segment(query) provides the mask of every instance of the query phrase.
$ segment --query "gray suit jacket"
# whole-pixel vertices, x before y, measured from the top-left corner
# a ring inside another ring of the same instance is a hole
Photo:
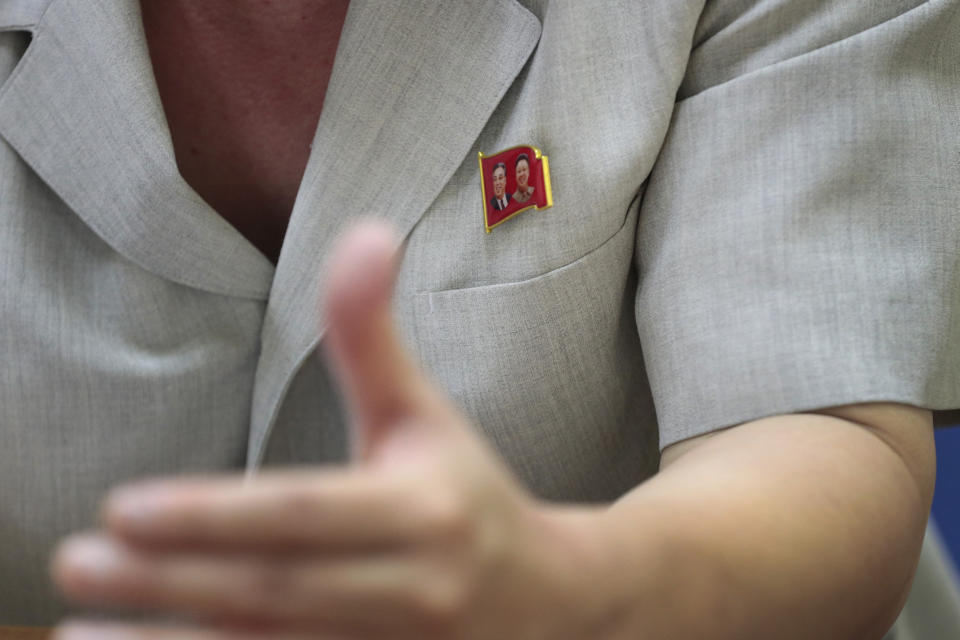
[[[276,269],[180,178],[151,70],[136,0],[3,0],[0,4],[0,464],[0,621],[49,624],[62,610],[44,577],[48,551],[58,536],[93,523],[97,500],[108,487],[132,477],[190,471],[341,461],[346,448],[343,416],[330,374],[314,351],[322,338],[321,271],[331,245],[349,221],[362,213],[389,219],[407,239],[396,299],[398,320],[413,352],[537,495],[557,500],[612,500],[656,472],[659,449],[684,438],[765,416],[864,401],[897,401],[939,410],[960,408],[960,293],[958,187],[960,21],[957,0],[824,3],[819,0],[584,0],[353,1],[310,158]],[[520,144],[534,144],[550,156],[555,207],[526,212],[486,235],[477,156]]]

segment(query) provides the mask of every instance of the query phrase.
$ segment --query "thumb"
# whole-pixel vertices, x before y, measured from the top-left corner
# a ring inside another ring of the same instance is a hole
[[[392,318],[391,301],[399,255],[399,242],[390,227],[382,223],[369,221],[357,225],[347,232],[335,249],[329,264],[325,298],[329,321],[325,343],[326,351],[339,381],[353,422],[352,445],[354,458],[367,460],[374,456],[379,445],[396,429],[443,420],[443,402],[408,355],[397,334]]]

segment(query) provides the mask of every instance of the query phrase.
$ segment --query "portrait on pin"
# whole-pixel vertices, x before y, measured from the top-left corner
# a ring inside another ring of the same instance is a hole
[[[506,193],[506,165],[502,162],[498,162],[494,167],[492,174],[493,191],[494,195],[490,200],[490,206],[497,211],[505,210],[513,197],[511,194]]]
[[[525,203],[531,198],[535,190],[533,186],[529,184],[530,174],[530,164],[529,155],[522,153],[517,156],[515,163],[515,172],[517,185],[516,190],[512,195],[513,199],[520,203]]]

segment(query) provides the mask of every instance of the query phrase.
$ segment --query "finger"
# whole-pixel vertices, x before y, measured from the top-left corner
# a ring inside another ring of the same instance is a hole
[[[167,627],[96,622],[79,620],[70,620],[55,628],[50,640],[262,640],[265,636],[275,640],[361,640],[361,636],[332,635],[300,632],[285,632],[281,630],[270,630],[268,637],[260,630],[205,629],[181,627]]]
[[[343,238],[330,261],[325,299],[329,322],[325,346],[333,364],[355,423],[354,441],[355,455],[368,459],[392,425],[438,418],[442,411],[435,394],[407,354],[395,330],[391,313],[391,299],[397,263],[398,244],[390,228],[380,223],[368,222],[356,227]]]
[[[249,625],[265,628],[314,628],[356,635],[394,633],[427,629],[451,599],[436,589],[436,585],[451,582],[436,564],[413,556],[335,560],[308,558],[283,559],[259,557],[157,556],[134,551],[100,535],[71,538],[58,552],[54,562],[54,579],[68,598],[84,605],[183,614],[219,625]]]
[[[349,470],[331,471],[300,470],[267,472],[245,482],[239,478],[182,478],[144,483],[114,489],[103,504],[102,519],[108,530],[130,544],[142,547],[208,549],[220,552],[241,551],[337,553],[399,548],[424,542],[445,520],[450,508],[446,490],[425,491],[418,471],[388,475]]]

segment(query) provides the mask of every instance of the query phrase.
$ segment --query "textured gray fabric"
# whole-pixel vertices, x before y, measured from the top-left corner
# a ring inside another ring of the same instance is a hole
[[[709,4],[705,21],[715,33],[699,46],[710,51],[692,58],[668,134],[646,193],[636,247],[642,276],[636,311],[660,425],[661,447],[721,425],[732,425],[764,415],[863,401],[896,401],[937,409],[954,409],[960,399],[960,283],[957,151],[960,146],[960,26],[957,2],[884,2],[887,20],[875,25],[878,14],[853,8],[815,9],[819,2],[766,2],[733,19],[723,15],[725,2]],[[800,33],[811,29],[843,38],[805,52],[796,43],[797,24],[790,8],[798,13]],[[766,32],[765,42],[745,34]],[[789,45],[780,51],[780,31]]]
[[[68,0],[52,2],[35,32],[34,41],[16,70],[0,90],[0,132],[37,174],[84,222],[123,256],[159,276],[202,290],[252,298],[265,299],[273,274],[273,265],[212,209],[178,176],[172,146],[153,76],[136,2],[80,2]]]
[[[263,348],[256,375],[248,461],[252,467],[258,463],[287,387],[300,362],[316,347],[321,314],[319,293],[324,261],[339,232],[359,213],[389,218],[402,234],[408,234],[467,155],[489,116],[538,41],[539,22],[516,2],[501,0],[448,3],[426,2],[406,3],[352,2],[313,145],[315,150],[307,166],[274,278],[261,337]],[[408,268],[422,271],[423,266],[415,263]]]
[[[815,0],[530,1],[353,0],[311,155],[276,269],[180,178],[149,63],[136,0],[15,0],[0,9],[0,349],[0,622],[47,625],[63,612],[45,578],[46,554],[60,535],[93,524],[96,501],[109,486],[134,476],[204,469],[255,471],[263,465],[343,461],[347,436],[335,384],[315,349],[322,337],[319,289],[329,248],[348,221],[364,214],[392,220],[407,240],[396,296],[398,322],[413,352],[537,495],[558,500],[611,500],[657,471],[658,446],[766,415],[872,400],[895,400],[934,409],[960,408],[958,145],[958,0],[823,3]],[[550,157],[555,207],[524,214],[485,235],[476,156],[520,144],[536,144]]]
[[[39,21],[43,13],[49,4],[50,0],[4,0],[0,5],[0,31],[31,31]]]

